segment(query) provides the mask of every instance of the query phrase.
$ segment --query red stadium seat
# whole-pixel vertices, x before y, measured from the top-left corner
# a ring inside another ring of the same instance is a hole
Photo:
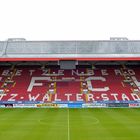
[[[75,70],[61,70],[57,68],[51,68],[48,70],[41,69],[35,66],[33,67],[29,66],[29,67],[14,68],[13,70],[9,70],[11,69],[6,67],[1,67],[0,72],[0,101],[42,101],[46,102],[55,101],[65,102],[66,101],[77,102],[82,102],[105,101],[123,101],[132,100],[132,101],[140,99],[139,92],[140,94],[140,82],[139,84],[140,76],[140,68],[136,67],[124,69],[120,66],[116,67],[110,66],[96,66],[96,69],[82,68],[78,68]]]

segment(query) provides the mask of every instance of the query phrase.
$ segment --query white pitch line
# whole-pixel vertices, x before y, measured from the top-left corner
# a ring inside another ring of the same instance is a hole
[[[70,136],[69,125],[69,107],[67,113],[68,111],[67,115],[68,114],[67,116],[68,120],[68,140],[70,140]]]

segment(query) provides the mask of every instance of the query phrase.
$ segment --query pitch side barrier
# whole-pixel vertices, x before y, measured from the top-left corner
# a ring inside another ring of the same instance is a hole
[[[0,104],[0,108],[139,108],[140,106],[140,101],[96,101],[91,103],[77,102],[55,102],[45,103],[41,101],[1,101]]]

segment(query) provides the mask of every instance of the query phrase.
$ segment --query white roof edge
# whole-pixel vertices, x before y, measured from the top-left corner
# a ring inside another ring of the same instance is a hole
[[[53,57],[66,58],[76,58],[80,57],[87,58],[93,58],[91,57],[97,58],[101,58],[99,57],[105,58],[109,58],[113,57],[115,58],[122,57],[126,58],[133,57],[140,57],[140,40],[127,40],[127,38],[111,38],[111,40],[63,40],[33,41],[28,41],[23,38],[11,38],[6,41],[0,41],[0,58],[14,58],[12,57],[19,58],[49,58]]]

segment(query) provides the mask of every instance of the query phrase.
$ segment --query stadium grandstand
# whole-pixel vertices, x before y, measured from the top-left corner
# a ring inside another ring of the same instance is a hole
[[[0,107],[18,107],[22,106],[35,107],[67,107],[71,108],[100,107],[115,107],[119,106],[126,107],[133,106],[140,107],[140,61],[140,41],[134,40],[129,40],[126,38],[110,38],[110,40],[82,41],[27,41],[21,38],[12,38],[5,41],[0,41]]]
[[[21,38],[15,38],[4,41],[0,41],[0,140],[14,140],[17,138],[20,140],[140,140],[140,135],[139,131],[140,129],[140,41],[134,40],[129,40],[126,38],[110,38],[110,40],[84,41],[27,41]]]

